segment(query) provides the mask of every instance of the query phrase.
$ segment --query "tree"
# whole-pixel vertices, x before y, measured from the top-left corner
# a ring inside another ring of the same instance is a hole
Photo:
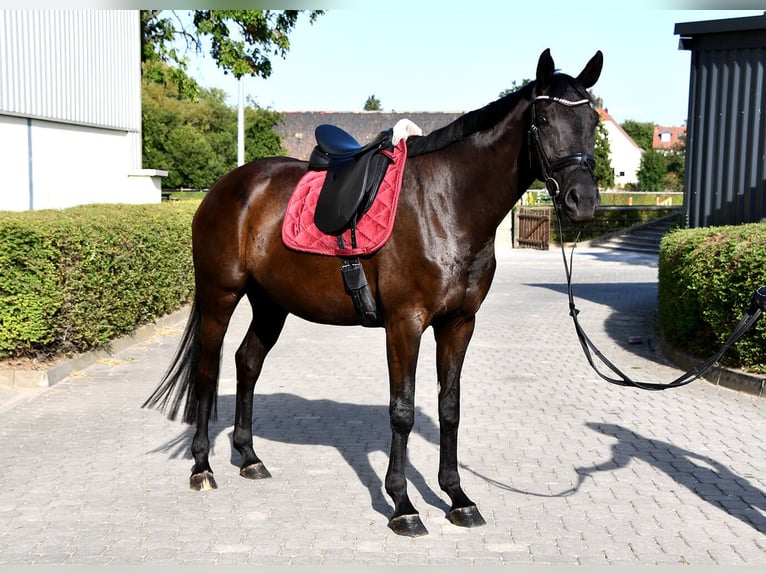
[[[189,10],[191,25],[177,11],[151,10],[141,10],[142,42],[141,50],[143,76],[157,83],[166,84],[171,81],[178,85],[180,96],[193,99],[199,94],[199,87],[196,82],[184,74],[189,60],[174,47],[180,41],[184,41],[188,49],[201,53],[206,42],[210,41],[210,54],[224,73],[231,73],[237,78],[248,75],[268,78],[272,73],[271,56],[275,55],[284,58],[290,47],[288,35],[293,29],[302,11],[296,10],[275,11],[271,10]],[[309,11],[309,19],[313,23],[323,10]]]
[[[638,186],[640,191],[662,191],[666,188],[663,182],[667,172],[667,158],[662,152],[651,149],[643,153],[638,173]]]
[[[683,183],[685,175],[685,142],[683,141],[664,153],[666,160],[666,167],[667,171],[663,181],[665,188],[672,191],[683,191]]]
[[[595,160],[594,177],[600,189],[608,189],[613,187],[615,182],[614,172],[609,157],[611,150],[606,128],[603,122],[599,119],[596,130],[594,156]]]
[[[521,83],[519,83],[515,80],[511,83],[511,87],[506,89],[499,93],[498,98],[501,98],[509,94],[517,91],[528,84],[533,80],[526,78],[521,80]]]
[[[252,103],[245,110],[245,158],[247,162],[257,158],[282,155],[287,153],[283,146],[280,134],[273,128],[282,122],[282,115],[274,111],[263,109]]]
[[[588,90],[588,94],[592,100],[593,101],[593,105],[596,109],[600,109],[604,108],[604,104],[603,100],[604,99],[599,96],[597,96],[593,90]]]
[[[368,97],[364,105],[364,111],[381,111],[382,109],[381,103],[379,99],[373,94]]]
[[[168,176],[162,181],[166,188],[187,188],[202,189],[210,187],[216,180],[236,166],[236,143],[237,111],[226,104],[226,95],[221,89],[202,89],[196,101],[180,98],[177,86],[156,84],[145,79],[142,86],[143,152],[143,164],[168,171]],[[261,109],[250,102],[245,111],[245,144],[247,160],[270,155],[284,154],[279,134],[272,128],[281,121],[281,115],[275,112]]]
[[[632,120],[627,120],[620,125],[624,130],[643,151],[651,150],[653,146],[654,129],[655,124],[651,122],[640,122]]]
[[[202,90],[196,102],[179,98],[175,86],[161,86],[144,80],[142,97],[143,141],[143,164],[168,171],[168,175],[162,182],[167,188],[207,188],[219,177],[236,164],[236,121],[235,112],[226,106],[221,90]]]

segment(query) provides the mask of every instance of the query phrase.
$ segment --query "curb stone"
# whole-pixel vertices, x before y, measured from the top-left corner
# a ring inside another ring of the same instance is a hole
[[[715,364],[702,378],[715,385],[757,396],[761,398],[766,398],[766,376],[753,374],[737,369],[730,368]],[[691,355],[675,348],[664,340],[660,339],[660,347],[662,352],[668,359],[681,368],[689,369],[705,360]]]

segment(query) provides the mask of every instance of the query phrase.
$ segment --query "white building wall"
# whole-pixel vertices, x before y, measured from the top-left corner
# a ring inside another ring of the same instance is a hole
[[[140,19],[138,10],[0,10],[0,210],[59,208],[86,203],[139,203],[160,201],[161,195],[155,181],[141,170],[141,106]]]
[[[604,125],[607,131],[610,147],[610,161],[615,174],[615,187],[623,187],[630,183],[635,185],[638,181],[637,174],[639,170],[642,156],[642,151],[631,139],[627,138],[624,132],[618,125],[611,121],[604,121]]]
[[[30,209],[29,188],[29,167],[27,137],[28,132],[27,119],[0,115],[0,209],[17,211]]]
[[[127,132],[33,120],[32,145],[34,193],[34,209],[71,207],[75,205],[110,202],[121,198],[115,196],[109,197],[111,190],[125,189],[129,170],[128,141]]]

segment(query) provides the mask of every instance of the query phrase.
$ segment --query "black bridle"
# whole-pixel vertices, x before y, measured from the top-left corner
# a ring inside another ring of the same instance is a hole
[[[578,166],[583,170],[587,171],[594,180],[595,158],[591,154],[584,152],[574,153],[551,161],[543,146],[538,121],[542,120],[548,122],[544,116],[538,116],[535,105],[536,102],[543,100],[570,107],[590,104],[590,99],[586,98],[574,101],[545,95],[540,95],[532,98],[530,127],[528,133],[530,156],[530,165],[532,161],[532,153],[536,152],[540,169],[540,176],[554,202],[559,201],[560,192],[564,187],[563,182],[557,179],[557,174],[566,168],[572,166]]]
[[[586,334],[578,319],[579,312],[574,301],[572,282],[572,261],[574,250],[573,246],[568,260],[564,246],[562,221],[563,213],[561,191],[564,187],[556,177],[557,173],[569,166],[577,165],[582,169],[588,171],[595,182],[594,174],[595,160],[592,155],[584,152],[568,155],[551,162],[542,144],[534,102],[545,100],[567,106],[577,106],[591,103],[588,99],[572,101],[541,95],[533,98],[531,107],[532,117],[528,134],[531,165],[533,149],[536,152],[543,181],[552,198],[558,221],[560,242],[566,275],[570,314],[573,320],[575,330],[586,358],[593,369],[600,377],[611,384],[655,391],[678,387],[688,384],[701,377],[711,369],[723,356],[757,321],[766,309],[766,286],[758,288],[751,297],[750,306],[720,350],[668,384],[635,381],[623,372],[601,352]],[[595,356],[616,376],[610,376],[601,372],[594,361]]]

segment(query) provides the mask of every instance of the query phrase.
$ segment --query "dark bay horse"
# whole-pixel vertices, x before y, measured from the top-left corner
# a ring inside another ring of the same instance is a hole
[[[536,178],[545,182],[561,212],[574,222],[591,219],[600,200],[592,171],[597,114],[586,91],[598,80],[604,59],[598,51],[576,78],[556,72],[548,49],[540,55],[535,80],[519,90],[465,115],[427,136],[410,138],[397,215],[391,239],[375,254],[363,259],[363,266],[385,327],[390,393],[389,411],[392,434],[385,488],[395,505],[389,525],[397,534],[416,536],[427,532],[407,494],[405,467],[408,437],[414,423],[415,376],[421,338],[427,327],[432,327],[436,343],[440,437],[439,487],[451,498],[450,521],[468,527],[485,524],[480,512],[461,488],[457,457],[461,371],[475,322],[475,316],[490,287],[496,267],[494,240],[497,226]],[[344,289],[338,258],[289,251],[282,242],[281,227],[289,197],[308,164],[292,158],[265,158],[248,163],[223,176],[207,193],[194,218],[192,229],[196,290],[190,316],[176,355],[164,379],[145,405],[167,409],[174,419],[185,400],[184,421],[197,424],[191,448],[194,460],[190,486],[196,490],[217,488],[209,461],[208,424],[215,416],[220,354],[230,318],[241,297],[247,296],[253,311],[252,322],[236,354],[237,387],[233,444],[242,457],[241,476],[253,479],[269,477],[269,472],[253,450],[253,391],[265,358],[277,340],[289,312],[312,322],[339,325],[360,325],[360,316]]]

